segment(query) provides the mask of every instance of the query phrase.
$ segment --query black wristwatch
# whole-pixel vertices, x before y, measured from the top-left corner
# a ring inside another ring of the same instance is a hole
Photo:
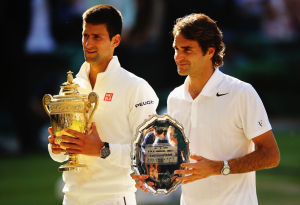
[[[101,148],[100,153],[100,157],[104,159],[108,157],[110,154],[109,143],[105,142],[104,141],[104,146]]]

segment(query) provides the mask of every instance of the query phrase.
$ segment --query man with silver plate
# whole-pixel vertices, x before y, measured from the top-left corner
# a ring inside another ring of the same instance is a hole
[[[186,77],[184,84],[174,89],[168,97],[167,106],[168,114],[182,124],[190,141],[191,163],[184,163],[180,166],[187,169],[176,170],[173,174],[182,174],[176,179],[182,183],[181,205],[222,205],[258,205],[256,192],[255,171],[275,167],[279,164],[280,157],[279,150],[270,125],[266,111],[260,98],[254,88],[249,84],[221,72],[219,67],[223,65],[223,59],[225,47],[223,41],[223,36],[215,21],[204,14],[191,14],[177,20],[173,28],[173,38],[174,57],[178,74]],[[142,188],[143,183],[136,184]]]

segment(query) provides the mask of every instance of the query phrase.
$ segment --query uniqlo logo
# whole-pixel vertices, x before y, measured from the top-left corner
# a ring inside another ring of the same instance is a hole
[[[113,96],[113,93],[105,93],[104,100],[105,101],[111,101]]]

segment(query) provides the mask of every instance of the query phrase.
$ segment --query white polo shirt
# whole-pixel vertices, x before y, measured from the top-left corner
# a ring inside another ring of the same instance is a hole
[[[107,199],[112,199],[118,197],[122,197],[129,193],[136,192],[135,183],[130,177],[131,169],[130,165],[131,161],[130,157],[131,147],[131,143],[135,137],[137,127],[150,115],[156,114],[156,110],[158,103],[158,99],[154,91],[148,83],[143,79],[138,77],[122,68],[119,63],[118,59],[115,55],[110,62],[105,72],[98,74],[94,88],[92,89],[89,79],[90,66],[86,61],[82,66],[74,81],[74,82],[80,85],[79,92],[83,94],[87,94],[93,91],[97,93],[99,97],[99,104],[92,121],[96,122],[97,130],[102,141],[110,143],[111,154],[105,159],[98,157],[83,155],[79,155],[79,161],[88,165],[88,169],[82,169],[78,172],[70,171],[63,172],[63,177],[65,184],[63,191],[65,194],[64,204],[85,204],[93,205]],[[57,155],[53,154],[50,148],[50,154],[53,159],[60,162],[66,160],[65,155],[61,154]]]
[[[246,155],[254,150],[254,144],[251,139],[264,133],[271,129],[271,127],[263,104],[253,87],[249,84],[227,75],[216,69],[215,71],[199,95],[193,100],[188,91],[186,82],[182,85],[174,89],[169,95],[167,104],[168,110],[168,114],[180,122],[184,127],[184,131],[186,135],[190,140],[190,150],[191,154],[199,155],[212,160],[228,160]],[[181,204],[184,205],[241,205],[254,205],[258,204],[256,195],[255,172],[248,172],[250,173],[212,176],[186,185],[182,185],[182,191]]]

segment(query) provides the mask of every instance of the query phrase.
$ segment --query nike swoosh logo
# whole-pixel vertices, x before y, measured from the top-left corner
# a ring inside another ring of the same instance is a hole
[[[221,94],[217,93],[216,96],[218,97],[223,96],[228,94],[230,93],[223,93]]]

